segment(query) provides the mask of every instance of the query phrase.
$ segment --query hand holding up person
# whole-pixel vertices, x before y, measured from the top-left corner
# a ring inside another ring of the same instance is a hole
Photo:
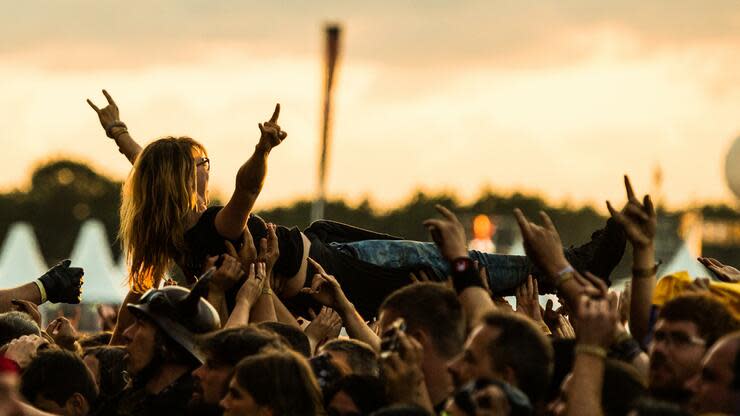
[[[236,258],[228,254],[224,254],[221,256],[215,256],[207,258],[206,266],[206,270],[212,267],[217,267],[212,277],[211,287],[223,293],[232,288],[241,278],[245,274],[240,263]],[[220,257],[222,259],[221,264],[217,266]]]
[[[441,205],[434,206],[442,215],[443,219],[429,219],[423,222],[423,224],[431,234],[433,240],[446,260],[453,261],[462,257],[468,257],[467,243],[464,228],[453,212]]]
[[[554,279],[558,277],[560,272],[571,267],[565,256],[559,234],[549,216],[543,210],[539,213],[543,226],[537,224],[528,220],[522,212],[518,208],[513,211],[517,221],[524,241],[524,245],[527,256],[535,263],[535,265],[545,272],[548,278]]]
[[[516,302],[516,312],[530,318],[538,324],[544,324],[543,317],[539,302],[538,284],[536,279],[534,279],[531,275],[515,290]]]
[[[280,104],[277,103],[273,114],[269,120],[263,123],[258,124],[261,134],[261,136],[257,147],[269,153],[272,148],[279,145],[287,136],[287,132],[282,131],[277,122],[280,112]]]
[[[318,271],[313,276],[310,287],[301,289],[301,293],[305,293],[310,295],[317,301],[323,305],[341,313],[349,309],[354,309],[351,303],[346,296],[337,280],[334,276],[328,274],[319,263],[309,257],[307,261]]]

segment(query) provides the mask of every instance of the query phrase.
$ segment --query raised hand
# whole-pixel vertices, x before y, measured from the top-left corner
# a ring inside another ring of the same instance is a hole
[[[715,274],[716,277],[721,281],[731,283],[736,283],[740,282],[740,270],[728,265],[725,265],[714,258],[704,257],[699,257],[697,260]]]
[[[223,261],[213,274],[211,284],[223,293],[232,288],[241,278],[245,274],[239,261],[234,257],[228,254],[223,254]],[[206,270],[216,265],[219,258],[219,256],[208,257],[206,264]]]
[[[343,311],[350,307],[351,304],[344,293],[339,283],[334,276],[328,274],[319,263],[309,257],[307,261],[318,271],[314,275],[311,283],[311,287],[301,289],[301,293],[305,293],[310,295],[321,304],[337,311]]]
[[[248,277],[242,285],[237,294],[237,298],[246,301],[249,305],[253,306],[261,294],[266,280],[266,265],[262,262],[249,264],[248,273]]]
[[[538,323],[544,322],[539,302],[538,284],[536,279],[534,279],[531,275],[515,290],[516,300],[516,312],[521,314],[533,320]]]
[[[44,287],[48,301],[55,303],[64,303],[77,304],[81,301],[84,272],[82,268],[76,267],[70,267],[71,261],[67,258],[50,269],[38,279]]]
[[[304,332],[311,342],[313,352],[316,352],[317,347],[329,340],[337,338],[340,333],[342,325],[342,319],[336,311],[324,306],[318,314],[313,316],[311,321],[304,330]]]
[[[565,257],[560,237],[558,232],[548,215],[541,210],[539,214],[543,224],[543,226],[538,225],[528,220],[518,208],[513,211],[519,225],[524,242],[525,252],[530,259],[551,278],[557,277],[558,273],[568,267],[569,264]]]
[[[257,259],[257,250],[255,246],[250,232],[248,227],[244,227],[242,238],[242,245],[238,252],[232,243],[227,240],[224,241],[228,254],[233,257],[239,259],[243,270],[247,273],[250,265]]]
[[[75,342],[77,341],[78,335],[71,323],[66,317],[58,317],[49,324],[46,331],[54,340],[58,345],[68,350],[74,351]]]
[[[278,119],[280,112],[280,104],[278,103],[271,118],[266,122],[258,124],[261,134],[260,140],[258,146],[269,152],[274,147],[279,145],[287,136],[287,132],[282,131],[278,123]]]
[[[578,306],[577,321],[577,343],[582,344],[600,347],[606,349],[611,345],[615,337],[618,319],[618,297],[616,293],[611,292],[604,298],[593,298],[585,295],[580,298]]]
[[[96,106],[89,98],[87,102],[90,106],[98,115],[101,125],[105,130],[108,137],[115,139],[117,135],[126,130],[126,126],[120,119],[119,110],[115,102],[106,90],[101,90],[107,100],[108,105],[101,109]],[[122,128],[120,132],[116,130],[116,134],[111,130],[115,127]]]
[[[267,273],[270,274],[280,255],[278,239],[276,233],[276,226],[270,222],[267,226],[267,238],[260,239],[260,249],[258,257],[258,260],[266,263],[267,269]]]
[[[431,404],[426,387],[424,373],[422,369],[423,357],[423,348],[418,341],[401,331],[398,335],[398,350],[389,352],[383,355],[380,360],[389,398],[393,403],[401,403],[406,402],[414,403],[431,410]]]
[[[435,208],[441,213],[444,218],[440,219],[428,219],[422,223],[430,233],[442,256],[450,262],[458,258],[468,256],[467,243],[464,228],[455,215],[448,209],[441,205],[435,205]]]
[[[616,211],[608,200],[606,203],[610,213],[616,222],[623,226],[625,232],[633,247],[638,248],[643,248],[652,245],[655,237],[657,225],[657,216],[652,202],[649,195],[645,195],[641,203],[636,197],[628,177],[625,174],[624,181],[628,200],[621,211]]]

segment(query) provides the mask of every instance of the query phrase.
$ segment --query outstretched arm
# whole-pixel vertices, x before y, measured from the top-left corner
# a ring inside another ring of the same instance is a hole
[[[608,201],[607,206],[613,218],[624,227],[627,237],[633,247],[633,264],[631,288],[630,317],[629,321],[630,331],[636,340],[642,345],[649,330],[649,325],[653,294],[656,284],[656,274],[655,251],[654,242],[657,225],[657,216],[652,202],[649,195],[645,195],[642,203],[636,198],[628,177],[624,177],[628,201],[621,212],[616,211]]]
[[[277,123],[281,107],[278,103],[270,120],[259,125],[261,136],[253,154],[240,168],[236,177],[236,183],[234,192],[227,204],[218,213],[215,219],[215,226],[220,235],[228,239],[235,239],[240,236],[246,225],[248,217],[262,189],[267,170],[267,159],[272,148],[278,145],[287,137],[287,133],[283,131]]]
[[[115,141],[119,148],[119,151],[127,157],[132,165],[143,148],[131,137],[125,124],[120,119],[119,109],[110,95],[106,90],[102,91],[108,102],[107,106],[101,109],[96,106],[89,98],[87,102],[97,114],[101,124],[105,131],[107,136]]]

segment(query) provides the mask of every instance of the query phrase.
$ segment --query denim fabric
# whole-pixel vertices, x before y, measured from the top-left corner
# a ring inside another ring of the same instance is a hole
[[[405,240],[366,240],[348,243],[330,243],[330,246],[367,263],[389,268],[407,268],[430,269],[434,275],[429,277],[437,280],[442,280],[450,274],[450,268],[447,261],[443,258],[434,244],[430,243]],[[508,290],[517,286],[526,279],[532,268],[531,264],[525,256],[515,256],[496,254],[490,254],[472,250],[468,252],[473,261],[478,261],[479,266],[485,266],[487,270],[490,289],[495,293]]]

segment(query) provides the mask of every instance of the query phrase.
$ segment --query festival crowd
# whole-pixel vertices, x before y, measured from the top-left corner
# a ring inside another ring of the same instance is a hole
[[[209,159],[205,147],[189,137],[165,137],[142,147],[131,136],[112,97],[104,90],[108,104],[101,109],[88,99],[106,133],[133,165],[122,191],[119,235],[129,268],[129,295],[100,333],[79,333],[67,317],[59,317],[43,328],[38,306],[46,302],[75,304],[84,299],[84,271],[65,260],[25,286],[0,290],[0,415],[259,415],[263,416],[450,415],[663,415],[740,414],[740,271],[711,258],[698,258],[714,276],[687,280],[668,275],[659,279],[655,251],[657,214],[649,194],[639,199],[625,177],[627,201],[621,208],[606,204],[611,215],[606,224],[581,245],[564,249],[555,223],[542,211],[536,221],[514,210],[527,256],[512,256],[469,251],[465,228],[451,210],[437,205],[439,215],[424,222],[433,242],[419,242],[323,219],[303,230],[272,224],[251,212],[265,181],[269,154],[288,137],[278,124],[279,104],[269,120],[259,124],[259,139],[251,155],[237,172],[235,190],[225,206],[211,206],[208,196]],[[610,290],[610,275],[630,245],[633,272],[623,291]],[[556,294],[559,302],[540,306],[541,294]],[[515,295],[515,306],[504,299]]]

